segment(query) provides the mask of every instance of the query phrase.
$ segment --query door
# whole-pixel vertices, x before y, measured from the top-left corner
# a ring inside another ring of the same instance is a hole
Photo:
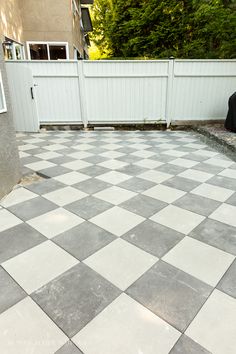
[[[36,100],[34,82],[31,70],[25,63],[6,62],[7,73],[12,106],[14,123],[16,131],[21,132],[39,132],[39,123]]]

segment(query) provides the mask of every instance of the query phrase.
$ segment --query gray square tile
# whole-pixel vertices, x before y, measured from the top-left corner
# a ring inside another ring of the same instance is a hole
[[[75,161],[75,159],[69,156],[62,156],[54,158],[47,160],[58,165],[62,165],[62,164],[70,162]]]
[[[1,266],[0,269],[0,285],[1,289],[0,294],[0,314],[15,304],[20,301],[25,297],[28,295],[24,292],[24,291],[10,276]]]
[[[114,300],[121,292],[117,288],[84,264],[80,263],[33,293],[32,297],[56,324],[70,337],[74,335],[80,330]]]
[[[59,166],[55,166],[44,169],[37,171],[38,174],[47,178],[55,177],[63,174],[71,172],[71,170],[62,166],[58,165]]]
[[[160,258],[163,256],[182,239],[184,235],[164,226],[161,225],[150,220],[147,220],[142,223],[121,237],[129,242],[154,255]]]
[[[188,192],[189,192],[195,188],[200,184],[199,182],[195,181],[185,178],[177,176],[174,177],[162,183],[162,184],[178,189]]]
[[[211,354],[210,352],[197,343],[195,342],[190,338],[185,335],[182,335],[178,341],[172,349],[169,354]]]
[[[154,182],[149,181],[136,177],[134,177],[130,179],[119,184],[118,186],[132,191],[135,192],[141,193],[146,190],[156,185]]]
[[[94,194],[107,188],[111,187],[112,185],[107,182],[106,182],[93,178],[86,180],[73,185],[73,188],[76,188],[88,194]]]
[[[118,171],[122,173],[127,174],[132,176],[136,176],[146,171],[147,171],[147,169],[136,165],[130,164],[117,170]]]
[[[234,261],[221,280],[217,286],[218,289],[231,296],[235,298],[236,298],[236,261]]]
[[[147,218],[153,215],[168,205],[168,204],[144,195],[138,195],[119,205],[123,208]]]
[[[211,219],[205,219],[202,223],[197,226],[194,230],[192,230],[189,236],[206,243],[210,245],[218,248],[229,253],[236,255],[236,228]]]
[[[204,163],[199,163],[199,164],[193,167],[193,169],[209,173],[216,174],[217,174],[223,170],[225,168],[221,167],[212,165],[202,162]]]
[[[59,207],[55,204],[51,202],[40,196],[30,200],[20,203],[9,208],[8,208],[11,212],[24,221],[26,221],[30,219],[50,211]]]
[[[128,154],[121,157],[116,158],[121,161],[126,162],[130,164],[140,161],[143,158],[133,155]]]
[[[225,177],[217,175],[208,180],[207,183],[217,186],[225,188],[226,186],[229,189],[236,191],[236,179]]]
[[[25,186],[27,189],[35,193],[40,195],[54,191],[61,188],[65,187],[65,184],[53,179],[46,179],[46,180],[35,183]]]
[[[236,206],[236,193],[235,193],[228,199],[227,199],[226,203],[229,204],[234,205],[232,206]]]
[[[45,237],[27,224],[22,223],[22,224],[16,226],[2,232],[0,236],[0,263],[1,263],[39,244],[45,241],[46,239]]]
[[[88,197],[82,199],[74,202],[65,206],[65,210],[66,209],[75,214],[81,217],[86,220],[91,218],[107,210],[112,207],[113,207],[113,205],[105,201],[99,199],[92,196],[88,196]]]
[[[108,232],[104,230],[89,222],[85,222],[80,225],[73,228],[55,237],[53,241],[80,260],[83,260],[111,242],[117,238]]]
[[[157,315],[176,328],[183,332],[191,322],[207,299],[213,289],[206,284],[181,271],[176,268],[161,261],[159,261],[127,290],[127,293],[139,302],[145,306]]]
[[[103,162],[107,160],[107,158],[99,155],[93,155],[95,156],[90,156],[86,158],[82,159],[85,161],[93,164],[97,164]]]
[[[173,203],[175,205],[184,209],[206,216],[208,216],[219,207],[220,203],[214,200],[200,196],[194,195],[190,193],[189,193],[184,196]]]
[[[63,347],[58,350],[55,354],[84,354],[70,341],[66,343]]]
[[[158,171],[171,174],[174,175],[176,175],[184,171],[187,168],[179,166],[168,163],[166,164],[165,164],[156,168]]]
[[[82,169],[81,168],[79,172],[80,172],[87,175],[91,177],[95,177],[101,175],[110,171],[110,170],[101,166],[96,165],[92,165],[94,166],[90,166]]]

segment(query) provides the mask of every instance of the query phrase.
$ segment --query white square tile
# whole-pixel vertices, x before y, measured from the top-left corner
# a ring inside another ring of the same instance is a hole
[[[84,263],[94,270],[123,291],[126,289],[144,273],[155,263],[159,260],[155,257],[135,246],[121,239],[117,239],[111,243],[85,260]]]
[[[84,159],[92,156],[95,155],[86,151],[77,151],[75,152],[70,154],[67,156],[77,159]]]
[[[200,182],[205,182],[214,176],[213,175],[213,174],[208,173],[201,171],[190,169],[187,170],[181,173],[177,176],[189,179]]]
[[[94,194],[94,197],[96,197],[103,200],[113,204],[116,205],[117,205],[137,195],[136,193],[130,191],[116,186],[113,186],[111,187]]]
[[[50,151],[46,152],[35,155],[35,157],[37,157],[41,159],[46,160],[56,158],[62,156],[62,155],[57,153],[53,151]]]
[[[19,151],[19,157],[22,158],[26,157],[31,156],[30,154],[23,151]]]
[[[50,144],[52,145],[45,146],[43,147],[47,150],[52,151],[58,151],[62,150],[66,148],[66,146],[59,144]]]
[[[26,144],[18,146],[18,149],[21,151],[25,151],[34,149],[39,148],[35,145],[31,144]]]
[[[180,336],[179,332],[143,306],[125,294],[122,294],[107,307],[73,338],[74,342],[85,354],[168,354]]]
[[[117,143],[121,141],[120,139],[114,138],[110,137],[112,138],[103,138],[102,141],[108,143]]]
[[[184,137],[177,140],[178,141],[188,143],[192,143],[196,141],[196,139],[188,138]]]
[[[226,169],[222,171],[218,174],[222,176],[231,178],[236,179],[236,170],[230,169]]]
[[[51,238],[70,229],[71,228],[80,224],[85,220],[68,211],[62,208],[57,209],[41,215],[30,220],[27,223],[45,236]]]
[[[203,149],[207,147],[205,144],[191,143],[189,143],[184,146],[186,147],[196,149]]]
[[[131,155],[132,155],[142,158],[149,158],[155,155],[155,153],[150,151],[144,150],[139,150],[137,151],[136,151],[130,154]]]
[[[161,183],[173,177],[173,175],[167,173],[161,172],[155,170],[151,170],[140,174],[138,177],[143,179],[151,181],[155,183]]]
[[[108,152],[101,153],[100,156],[111,159],[115,159],[121,157],[125,155],[126,154],[115,151],[106,151]]]
[[[90,178],[91,177],[84,174],[74,171],[58,176],[54,177],[54,179],[58,180],[58,181],[63,183],[67,185],[72,185],[86,180]]]
[[[30,249],[3,263],[2,266],[20,285],[28,294],[30,294],[53,279],[78,263],[80,262],[61,248],[50,241],[46,241],[37,246]]]
[[[67,138],[53,138],[49,140],[51,141],[55,144],[61,144],[71,141]]]
[[[111,144],[102,145],[101,147],[108,150],[116,150],[123,147],[122,146],[122,145],[115,144],[109,143]]]
[[[8,211],[4,209],[1,209],[0,212],[0,232],[15,226],[23,222],[22,221],[14,215]]]
[[[121,236],[145,220],[144,218],[126,210],[122,208],[116,206],[96,216],[88,221],[92,222],[98,226],[112,233],[117,236]]]
[[[172,265],[193,276],[214,287],[218,284],[219,281],[233,261],[235,257],[214,247],[208,245],[197,240],[187,237],[183,239],[163,257],[163,260]]]
[[[97,165],[104,167],[104,168],[113,169],[118,169],[124,167],[128,165],[128,163],[120,161],[114,159],[110,159],[112,160],[108,160],[100,163]]]
[[[223,202],[227,200],[234,192],[232,190],[217,186],[212,185],[205,183],[203,183],[191,191],[191,193],[202,196],[208,198],[218,201]]]
[[[190,168],[198,164],[199,162],[194,161],[186,159],[180,158],[174,160],[169,162],[171,164],[182,167]]]
[[[110,183],[115,185],[125,181],[133,177],[116,171],[111,171],[96,177],[98,179],[102,180],[102,181]]]
[[[53,163],[45,160],[41,160],[43,161],[40,161],[32,163],[27,164],[24,166],[34,171],[38,171],[44,169],[56,166],[57,165]]]
[[[44,142],[44,140],[37,138],[33,138],[31,139],[27,139],[23,140],[24,142],[32,144],[36,144],[39,143]]]
[[[63,167],[73,170],[77,170],[85,168],[91,166],[92,164],[82,160],[77,160],[73,161],[62,164]]]
[[[53,354],[68,340],[64,333],[58,328],[31,298],[27,297],[0,315],[0,338],[1,354]]]
[[[214,291],[188,328],[186,332],[188,336],[214,354],[235,354],[236,342],[236,337],[235,333],[236,325],[236,299],[233,298],[215,289]]]
[[[148,159],[145,159],[141,160],[133,164],[135,165],[146,168],[150,169],[154,169],[162,165],[163,165],[163,163],[155,160]]]
[[[140,143],[135,143],[137,144],[132,144],[132,148],[134,149],[141,150],[147,149],[152,147],[151,146],[146,144]]]
[[[203,161],[206,163],[214,166],[218,166],[224,168],[226,168],[232,165],[235,162],[228,160],[230,161],[216,158],[210,158],[210,159]]]
[[[158,146],[160,149],[173,150],[179,147],[180,146],[176,144],[166,143],[161,143],[163,144],[159,144]]]
[[[147,190],[142,193],[143,194],[150,197],[169,203],[171,203],[175,201],[186,194],[186,192],[173,188],[163,185],[157,185]]]
[[[185,152],[174,150],[169,150],[162,152],[162,153],[169,156],[177,157],[181,157],[184,156],[188,154],[189,153]]]
[[[172,205],[169,205],[150,218],[152,220],[163,225],[173,229],[184,234],[188,234],[190,232],[197,226],[206,218],[197,214]]]
[[[90,149],[94,148],[94,146],[89,144],[84,143],[84,144],[79,143],[78,145],[73,146],[73,149],[84,151],[90,150]]]
[[[215,220],[216,220],[229,225],[236,227],[236,207],[228,204],[222,204],[208,217]]]
[[[203,156],[207,157],[211,158],[209,157],[213,157],[219,154],[218,153],[218,152],[211,151],[205,150],[200,150],[202,149],[195,151],[192,153]]]
[[[88,194],[85,193],[79,190],[72,187],[67,187],[59,189],[58,189],[52,192],[47,193],[42,196],[47,199],[60,206],[63,206],[68,204],[86,197]]]
[[[21,188],[17,188],[12,191],[5,197],[0,201],[0,205],[7,208],[16,204],[32,199],[38,196],[38,195],[24,188],[20,187]]]

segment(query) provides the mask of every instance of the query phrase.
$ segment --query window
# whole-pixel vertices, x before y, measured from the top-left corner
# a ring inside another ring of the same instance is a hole
[[[6,37],[3,43],[4,56],[6,60],[22,60],[25,58],[24,53],[24,48],[22,44],[14,41]]]
[[[27,44],[29,59],[32,60],[64,60],[69,59],[68,50],[68,43],[48,42],[34,43],[36,42],[28,42]]]
[[[3,85],[1,71],[0,72],[0,113],[6,112],[7,110],[5,97]]]

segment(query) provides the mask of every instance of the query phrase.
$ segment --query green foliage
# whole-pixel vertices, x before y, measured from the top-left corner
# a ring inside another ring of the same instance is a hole
[[[236,0],[162,0],[95,0],[93,8],[93,23],[94,27],[93,40],[98,47],[101,53],[108,53],[112,57],[132,58],[136,57],[155,58],[165,58],[172,55],[178,58],[236,58]]]

